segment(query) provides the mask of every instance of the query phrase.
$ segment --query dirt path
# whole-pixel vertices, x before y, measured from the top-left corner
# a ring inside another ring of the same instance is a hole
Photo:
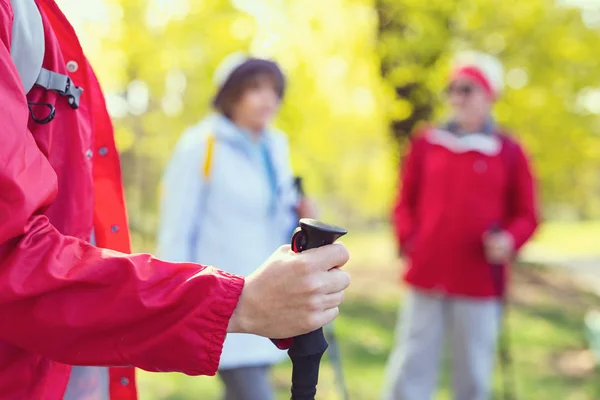
[[[550,249],[533,248],[521,255],[520,262],[527,264],[543,265],[556,268],[562,269],[570,273],[579,281],[587,286],[592,288],[597,294],[600,294],[600,254],[594,255],[576,256],[562,255]]]

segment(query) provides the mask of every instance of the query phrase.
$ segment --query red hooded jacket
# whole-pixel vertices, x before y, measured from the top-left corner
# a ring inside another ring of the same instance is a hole
[[[0,396],[4,400],[61,400],[71,371],[68,364],[110,366],[111,399],[129,400],[137,398],[132,365],[150,371],[177,371],[192,375],[215,375],[228,323],[243,287],[244,279],[214,269],[187,263],[165,263],[145,254],[129,255],[130,245],[118,156],[113,137],[113,130],[98,81],[83,53],[74,31],[53,0],[35,0],[41,12],[45,33],[45,51],[44,68],[70,76],[74,83],[84,89],[79,110],[70,108],[65,98],[36,86],[27,96],[9,53],[14,12],[10,0],[0,0],[0,118],[2,122],[0,156]],[[28,101],[53,103],[57,116],[48,124],[34,123],[28,112]],[[99,248],[88,244],[93,228]]]
[[[416,134],[400,172],[400,188],[393,214],[393,221],[399,245],[409,259],[404,278],[408,284],[420,289],[437,291],[445,294],[476,297],[491,297],[499,295],[494,283],[491,268],[484,255],[483,235],[494,226],[504,229],[513,236],[517,250],[521,248],[534,232],[538,224],[535,195],[534,182],[528,160],[520,145],[506,135],[496,132],[482,133],[460,137],[443,129],[429,127]]]

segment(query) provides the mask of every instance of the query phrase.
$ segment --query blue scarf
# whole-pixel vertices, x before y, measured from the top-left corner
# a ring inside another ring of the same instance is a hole
[[[269,136],[267,130],[260,133],[258,141],[253,138],[253,134],[246,129],[235,124],[235,123],[224,116],[219,115],[218,119],[223,123],[230,134],[230,138],[251,157],[260,157],[262,164],[263,170],[267,178],[270,190],[270,202],[269,211],[271,216],[275,211],[279,193],[277,179],[277,172],[273,161],[273,157],[269,143]],[[242,138],[240,140],[235,138]]]

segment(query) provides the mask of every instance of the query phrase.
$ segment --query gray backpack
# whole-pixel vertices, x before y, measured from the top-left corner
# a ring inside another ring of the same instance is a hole
[[[25,92],[28,93],[35,86],[39,86],[47,90],[53,91],[66,98],[71,108],[78,109],[83,89],[74,85],[69,76],[48,70],[42,67],[45,51],[45,40],[41,14],[34,0],[11,0],[14,16],[12,32],[12,39],[10,45],[10,54],[21,79]],[[55,116],[54,106],[49,103],[35,103],[29,102],[30,113],[33,120],[38,123],[49,123]],[[50,110],[43,118],[37,118],[34,112],[34,106],[45,106]]]

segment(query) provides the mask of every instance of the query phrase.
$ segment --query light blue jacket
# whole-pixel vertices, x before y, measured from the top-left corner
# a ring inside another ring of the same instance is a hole
[[[258,143],[251,140],[249,134],[220,114],[213,114],[185,132],[180,139],[163,177],[157,250],[157,257],[171,261],[189,261],[212,266],[246,277],[256,270],[278,247],[289,242],[291,233],[298,222],[293,209],[299,197],[294,187],[290,163],[287,137],[278,131],[266,130]],[[278,349],[267,339],[252,335],[230,334],[226,338],[219,369],[274,363],[286,358],[286,353]],[[205,160],[208,134],[215,137],[209,182],[204,180],[202,171]],[[266,168],[265,155],[270,158],[272,168]],[[266,149],[266,154],[260,149]]]

